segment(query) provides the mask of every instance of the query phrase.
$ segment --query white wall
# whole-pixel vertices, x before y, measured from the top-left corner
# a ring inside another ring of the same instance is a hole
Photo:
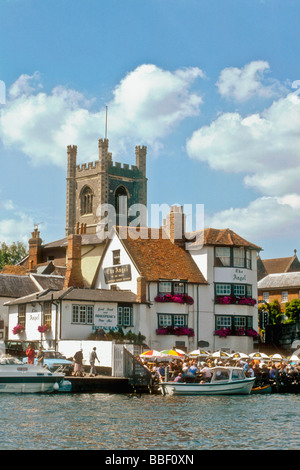
[[[111,284],[115,284],[123,290],[129,290],[133,292],[133,293],[137,293],[137,278],[139,277],[139,273],[133,264],[131,259],[128,255],[122,244],[116,234],[115,234],[110,242],[109,247],[104,256],[101,263],[101,268],[96,279],[95,288],[110,289],[111,283],[106,283],[104,275],[104,269],[109,267],[113,267],[112,251],[116,250],[120,250],[120,265],[131,264],[131,281],[124,281],[114,282]]]
[[[58,350],[68,358],[71,357],[73,358],[75,354],[78,350],[83,349],[84,364],[89,365],[89,355],[93,348],[96,347],[96,352],[98,357],[100,361],[100,366],[105,367],[112,367],[112,348],[113,343],[110,341],[101,341],[69,340],[59,341]],[[96,361],[95,366],[99,365],[98,361]]]

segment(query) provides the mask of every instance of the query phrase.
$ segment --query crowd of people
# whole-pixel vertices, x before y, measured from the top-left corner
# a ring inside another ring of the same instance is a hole
[[[186,357],[183,359],[174,359],[166,361],[157,362],[150,360],[143,360],[143,364],[151,371],[153,379],[157,382],[168,381],[196,381],[202,383],[210,381],[211,375],[211,368],[219,365],[240,367],[244,370],[246,377],[256,377],[256,384],[281,383],[295,383],[300,384],[300,362],[274,361],[264,361],[256,359],[240,359],[236,360],[230,359],[215,359],[210,357],[193,359]]]

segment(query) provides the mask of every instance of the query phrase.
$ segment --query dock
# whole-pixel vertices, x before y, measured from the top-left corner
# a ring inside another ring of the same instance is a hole
[[[122,394],[127,393],[154,393],[154,389],[142,384],[134,384],[129,378],[123,377],[116,377],[103,375],[99,375],[92,377],[87,375],[82,377],[76,376],[65,376],[65,381],[71,382],[71,392],[78,393],[118,393]]]

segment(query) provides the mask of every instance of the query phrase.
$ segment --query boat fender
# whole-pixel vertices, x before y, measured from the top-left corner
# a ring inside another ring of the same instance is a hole
[[[59,385],[56,381],[53,386],[53,389],[57,391],[58,389],[59,391]]]

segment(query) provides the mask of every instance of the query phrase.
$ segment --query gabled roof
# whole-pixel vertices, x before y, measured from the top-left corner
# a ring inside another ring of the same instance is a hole
[[[277,273],[295,272],[300,271],[300,263],[296,255],[293,256],[284,258],[278,258],[262,260],[263,266],[264,264],[265,269],[268,274]]]
[[[265,277],[258,282],[258,289],[261,290],[272,289],[295,288],[300,288],[300,272],[290,272],[288,273],[278,273],[270,274]]]
[[[237,234],[228,228],[224,229],[205,228],[204,230],[189,232],[187,236],[191,241],[193,237],[196,237],[195,242],[190,245],[191,248],[196,248],[203,245],[218,246],[226,246],[245,247],[259,251],[263,249],[262,248],[248,241]]]
[[[207,284],[206,280],[188,251],[172,242],[161,229],[139,228],[140,236],[136,239],[136,230],[129,227],[116,227],[116,232],[125,249],[135,265],[141,276],[145,277],[146,281],[157,281],[161,279],[176,279],[187,280],[188,282],[200,284]]]

